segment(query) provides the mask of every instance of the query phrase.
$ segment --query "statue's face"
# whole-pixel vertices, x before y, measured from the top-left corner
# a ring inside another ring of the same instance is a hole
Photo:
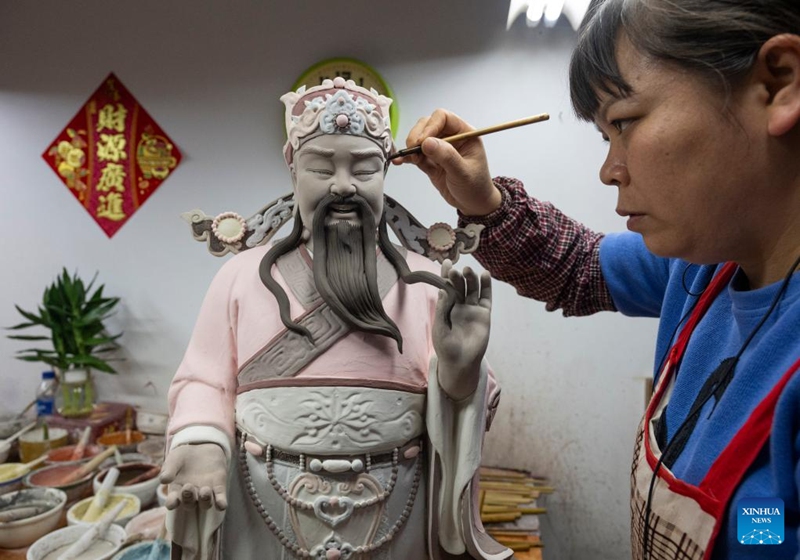
[[[385,159],[383,153],[375,143],[363,137],[338,134],[325,134],[308,141],[300,147],[294,158],[292,173],[295,190],[295,197],[304,226],[309,231],[313,225],[314,213],[321,201],[330,194],[346,197],[357,194],[365,200],[373,213],[376,225],[380,220],[383,210],[384,180],[384,167]],[[348,221],[358,226],[362,225],[357,204],[344,203],[331,205],[325,217],[326,225],[341,221]]]

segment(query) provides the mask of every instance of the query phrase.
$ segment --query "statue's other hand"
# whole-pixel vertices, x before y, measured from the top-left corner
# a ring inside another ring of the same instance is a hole
[[[454,295],[442,290],[439,295],[433,329],[433,343],[438,359],[440,385],[450,397],[459,400],[471,394],[477,386],[480,365],[488,345],[490,326],[492,296],[490,275],[486,271],[479,277],[475,271],[468,267],[464,268],[463,272],[453,268],[450,261],[446,260],[442,267],[442,275],[454,288]]]
[[[220,446],[214,443],[202,443],[180,445],[170,450],[166,457],[159,481],[169,486],[165,506],[172,511],[180,506],[190,509],[210,509],[212,506],[221,511],[225,510],[227,506],[226,487],[228,467],[224,451]]]

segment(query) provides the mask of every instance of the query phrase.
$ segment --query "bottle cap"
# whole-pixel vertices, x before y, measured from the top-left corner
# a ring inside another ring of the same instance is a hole
[[[55,372],[53,371],[46,371],[42,373],[42,379],[54,379],[55,377]]]

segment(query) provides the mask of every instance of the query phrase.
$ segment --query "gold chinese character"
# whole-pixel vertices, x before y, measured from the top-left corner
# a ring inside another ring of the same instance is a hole
[[[112,104],[108,104],[103,107],[98,114],[97,130],[98,132],[104,128],[114,129],[118,132],[123,132],[125,129],[125,119],[127,114],[127,110],[122,104],[118,103],[115,110]]]
[[[96,146],[98,159],[116,162],[127,157],[125,151],[126,141],[123,134],[100,134],[100,141]]]
[[[120,221],[126,217],[122,209],[123,200],[121,195],[116,192],[110,192],[109,194],[100,196],[99,199],[100,204],[97,209],[97,218],[103,217],[115,221]]]
[[[119,192],[124,192],[124,182],[126,175],[123,165],[112,163],[108,163],[102,170],[102,174],[97,185],[97,190],[107,192],[112,188]]]

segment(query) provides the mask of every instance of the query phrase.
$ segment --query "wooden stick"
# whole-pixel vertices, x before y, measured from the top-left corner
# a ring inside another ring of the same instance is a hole
[[[116,450],[116,445],[108,448],[96,456],[84,465],[68,473],[58,482],[57,486],[63,486],[72,483],[85,477],[96,469],[104,460],[113,455]]]
[[[120,485],[123,486],[130,486],[153,478],[158,475],[161,469],[161,466],[154,466],[146,471]]]
[[[447,137],[440,139],[446,142],[451,143],[501,131],[544,121],[549,120],[549,114],[545,113],[500,124]],[[421,145],[403,149],[389,156],[389,160],[414,154],[421,152]]]

